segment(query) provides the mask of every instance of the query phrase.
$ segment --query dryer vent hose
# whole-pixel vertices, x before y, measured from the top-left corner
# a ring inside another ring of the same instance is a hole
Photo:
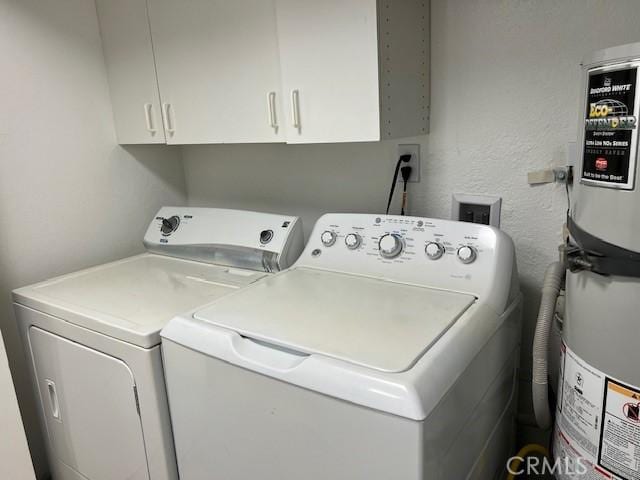
[[[542,429],[548,429],[552,423],[548,394],[548,357],[550,332],[556,308],[556,304],[565,272],[565,268],[561,262],[554,262],[547,268],[542,289],[542,297],[536,325],[533,348],[532,396],[534,413],[537,425]]]

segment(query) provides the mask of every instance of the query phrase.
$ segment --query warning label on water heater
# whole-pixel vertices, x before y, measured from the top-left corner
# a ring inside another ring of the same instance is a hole
[[[611,70],[596,69],[591,71],[588,78],[582,176],[583,181],[610,187],[633,189],[637,149],[637,111],[638,107],[637,86],[638,66],[634,64],[621,69]]]
[[[609,377],[604,373],[592,367],[563,344],[562,349],[558,406],[555,442],[555,450],[559,456],[570,458],[574,463],[579,459],[586,470],[581,475],[566,473],[558,476],[562,480],[592,478],[624,480],[640,480],[640,388],[631,386]]]
[[[623,478],[634,479],[640,479],[640,391],[607,378],[605,384],[604,402],[598,464]]]

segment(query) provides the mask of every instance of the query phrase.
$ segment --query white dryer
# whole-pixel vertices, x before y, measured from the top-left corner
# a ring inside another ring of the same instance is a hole
[[[220,209],[163,207],[151,223],[144,238],[148,253],[67,275],[14,291],[15,309],[28,356],[54,480],[161,480],[178,478],[162,366],[159,331],[173,316],[238,290],[273,272],[289,266],[303,249],[301,222],[295,217]]]
[[[506,234],[492,227],[425,218],[345,214],[328,214],[319,219],[303,254],[293,267],[193,312],[173,319],[162,331],[165,369],[180,474],[183,479],[266,480],[359,480],[490,479],[500,474],[513,444],[516,368],[519,358],[521,302],[512,241]]]

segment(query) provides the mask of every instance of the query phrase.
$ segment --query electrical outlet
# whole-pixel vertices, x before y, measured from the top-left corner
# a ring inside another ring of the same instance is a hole
[[[452,199],[452,213],[451,218],[454,220],[490,225],[499,228],[500,224],[501,197],[481,195],[453,194]]]
[[[411,155],[410,161],[401,165],[403,166],[411,166],[412,168],[411,175],[408,182],[420,182],[420,144],[398,144],[397,155],[393,162],[393,169],[401,155],[409,154]],[[398,182],[403,182],[401,175],[398,175]]]

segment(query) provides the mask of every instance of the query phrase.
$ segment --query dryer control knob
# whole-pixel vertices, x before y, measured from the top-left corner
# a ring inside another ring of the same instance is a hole
[[[274,234],[273,230],[267,229],[269,230],[264,230],[260,232],[260,236],[259,237],[260,243],[264,245],[269,243],[273,238]]]
[[[331,246],[336,242],[337,236],[335,232],[331,231],[324,231],[321,235],[321,242],[327,247]]]
[[[357,249],[362,243],[362,238],[359,234],[355,233],[349,233],[345,238],[345,243],[348,249],[353,250]]]
[[[473,263],[477,257],[477,253],[474,247],[470,246],[462,246],[457,250],[457,254],[458,258],[462,263],[467,264]]]
[[[429,259],[434,260],[440,259],[443,255],[445,250],[443,246],[436,242],[428,242],[425,248],[425,253]]]
[[[402,237],[397,234],[385,234],[380,238],[379,243],[379,249],[380,255],[384,258],[390,259],[394,258],[398,256],[402,253],[404,247],[404,243]]]
[[[180,223],[180,217],[176,215],[166,218],[162,218],[161,223],[160,230],[163,236],[168,236],[172,234],[178,227]]]

